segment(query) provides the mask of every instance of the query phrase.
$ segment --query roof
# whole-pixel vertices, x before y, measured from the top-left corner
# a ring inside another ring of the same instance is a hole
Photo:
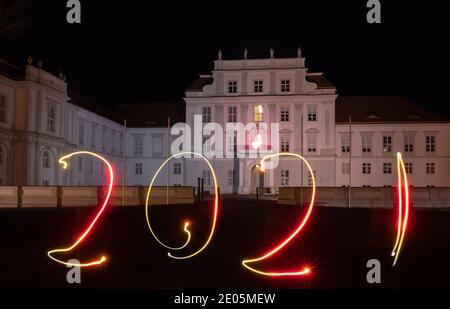
[[[427,110],[405,97],[401,96],[390,95],[388,96],[339,96],[336,101],[335,110],[335,117],[336,123],[348,123],[350,115],[353,123],[417,123],[450,122],[450,119]]]
[[[187,88],[186,92],[201,92],[204,86],[212,83],[213,81],[213,80],[212,76],[207,76],[201,75]]]
[[[317,89],[335,89],[335,86],[322,74],[324,73],[308,73],[306,76],[306,81],[314,83],[317,85]]]
[[[157,102],[130,102],[121,104],[113,111],[118,115],[120,115],[121,119],[127,119],[127,126],[132,127],[167,127],[169,116],[171,124],[172,125],[179,122],[185,122],[185,106],[183,101],[178,102],[161,101]]]
[[[15,64],[12,62],[3,58],[0,58],[0,74],[9,78],[16,81],[20,80],[24,80],[25,75],[25,71],[23,67]]]

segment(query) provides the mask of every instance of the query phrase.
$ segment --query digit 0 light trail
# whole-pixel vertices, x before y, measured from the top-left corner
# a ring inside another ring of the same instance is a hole
[[[53,256],[54,253],[66,253],[71,251],[79,245],[91,231],[94,227],[104,211],[105,210],[110,198],[114,181],[114,174],[113,169],[111,165],[108,160],[101,156],[95,153],[87,151],[77,151],[64,156],[59,159],[59,163],[63,165],[63,169],[67,169],[68,165],[66,160],[74,156],[79,155],[89,155],[97,158],[101,160],[105,163],[108,168],[109,176],[108,189],[106,197],[100,209],[94,218],[86,229],[81,235],[70,247],[58,249],[50,250],[47,254],[49,258],[63,265],[72,266],[87,267],[101,264],[106,261],[106,256],[103,256],[99,259],[90,262],[82,263],[69,263],[62,260],[58,259]]]
[[[168,162],[174,158],[183,156],[184,155],[191,155],[200,157],[204,161],[205,161],[211,171],[214,183],[214,196],[213,219],[211,229],[208,237],[206,241],[200,249],[191,254],[183,256],[174,256],[169,251],[168,256],[174,259],[188,259],[193,257],[201,252],[208,246],[212,239],[215,231],[219,208],[218,193],[218,187],[217,178],[214,170],[207,158],[200,154],[195,152],[180,152],[170,157],[163,162],[157,170],[152,178],[147,192],[145,205],[145,209],[146,221],[149,229],[154,238],[158,241],[161,245],[170,250],[180,250],[186,247],[189,243],[191,239],[191,233],[189,229],[190,223],[189,221],[184,222],[184,226],[183,230],[186,235],[186,240],[183,245],[176,247],[168,246],[158,238],[151,225],[150,220],[148,208],[149,208],[149,200],[151,195],[151,191],[154,183],[157,177],[161,171]]]
[[[310,165],[306,159],[299,155],[294,153],[277,153],[264,157],[260,162],[260,167],[262,172],[265,172],[265,167],[264,162],[269,159],[276,157],[286,156],[295,157],[301,159],[306,165],[311,176],[312,182],[312,193],[308,209],[305,215],[301,221],[296,229],[285,239],[273,248],[259,257],[251,259],[247,259],[242,261],[242,265],[249,270],[257,274],[267,276],[302,276],[307,275],[311,273],[311,268],[308,266],[304,266],[299,269],[283,272],[271,272],[260,270],[256,268],[249,266],[249,264],[265,260],[269,258],[281,250],[295,237],[299,234],[308,221],[312,212],[314,205],[315,201],[316,187],[316,183],[313,171]]]
[[[397,185],[398,202],[397,209],[397,227],[396,240],[391,254],[394,258],[392,266],[396,265],[400,252],[402,248],[406,232],[409,216],[410,203],[409,190],[409,186],[405,166],[400,151],[397,154],[397,178],[398,176]]]

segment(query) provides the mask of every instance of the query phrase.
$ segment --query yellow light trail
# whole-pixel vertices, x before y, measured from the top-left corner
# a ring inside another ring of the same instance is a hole
[[[179,157],[186,155],[190,155],[197,156],[204,160],[208,166],[211,171],[213,177],[214,185],[214,205],[213,220],[211,229],[208,237],[206,241],[200,249],[189,255],[183,256],[174,256],[169,251],[168,256],[174,259],[188,259],[193,257],[203,251],[209,244],[213,237],[215,231],[218,213],[219,209],[218,194],[218,189],[217,178],[214,170],[208,159],[201,154],[194,152],[190,152],[181,152],[171,156],[162,163],[152,178],[147,192],[146,198],[145,209],[146,221],[150,231],[153,236],[161,245],[170,250],[180,250],[186,247],[189,243],[191,239],[191,234],[189,230],[190,222],[185,222],[183,229],[187,236],[186,240],[182,246],[176,247],[172,247],[167,245],[160,240],[156,235],[150,223],[149,214],[148,212],[149,200],[151,194],[151,190],[156,179],[159,174],[164,167],[168,162],[174,158]]]

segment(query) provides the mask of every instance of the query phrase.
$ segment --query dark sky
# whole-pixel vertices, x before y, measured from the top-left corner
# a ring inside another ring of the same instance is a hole
[[[228,1],[167,1],[161,2],[136,0],[120,1],[82,0],[82,25],[70,25],[66,23],[65,0],[39,0],[33,13],[36,24],[28,39],[0,41],[1,50],[24,63],[28,55],[43,59],[45,69],[57,72],[62,69],[67,76],[69,84],[85,95],[111,105],[126,101],[181,100],[186,87],[201,73],[209,73],[218,48],[222,48],[225,59],[241,58],[245,47],[249,48],[249,58],[267,57],[269,47],[274,46],[276,56],[296,56],[296,46],[301,46],[310,71],[322,71],[337,87],[339,95],[362,95],[395,94],[403,95],[430,109],[450,116],[448,65],[449,50],[447,46],[449,26],[445,8],[440,6],[443,1],[382,1],[382,24],[367,24],[366,19],[366,0],[354,1]]]

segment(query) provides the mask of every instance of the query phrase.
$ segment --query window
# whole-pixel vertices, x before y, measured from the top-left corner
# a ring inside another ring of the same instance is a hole
[[[203,107],[202,110],[202,119],[203,123],[210,123],[211,121],[211,107]]]
[[[49,186],[49,181],[47,180],[43,180],[42,185],[45,186]]]
[[[84,158],[80,157],[78,159],[78,172],[82,172],[83,168],[83,161],[82,159]]]
[[[136,163],[135,166],[135,174],[140,175],[143,173],[143,163]]]
[[[289,184],[289,170],[281,170],[281,186],[288,186]]]
[[[92,157],[89,162],[90,162],[90,173],[93,173],[95,169],[95,165],[94,160]]]
[[[152,149],[153,155],[162,155],[163,153],[163,137],[158,135],[154,135],[152,138]]]
[[[2,122],[6,122],[6,98],[5,96],[0,94],[0,121]]]
[[[365,174],[371,174],[371,163],[362,163],[362,173]]]
[[[342,174],[346,174],[344,175],[350,174],[350,163],[342,163]]]
[[[404,138],[404,152],[414,152],[414,136],[410,135],[405,135]]]
[[[282,106],[280,109],[281,122],[289,122],[290,120],[289,107],[285,106]]]
[[[307,138],[307,151],[311,153],[313,153],[317,151],[317,136],[315,135],[309,135]]]
[[[253,107],[253,118],[254,122],[262,122],[263,120],[263,109],[262,105],[257,105]]]
[[[427,135],[426,138],[426,152],[435,152],[436,137],[433,135]]]
[[[263,92],[263,81],[261,80],[255,80],[254,83],[254,91],[255,93],[259,93]]]
[[[341,152],[344,153],[350,152],[350,133],[345,133],[341,134]]]
[[[79,128],[78,143],[80,145],[84,145],[84,141],[85,133],[84,123],[80,122],[79,124]]]
[[[281,92],[290,92],[290,80],[281,80]]]
[[[203,149],[203,154],[210,153],[211,153],[211,143],[210,138],[212,137],[208,136],[203,136],[203,143],[202,141]]]
[[[55,110],[55,106],[49,104],[48,106],[47,113],[47,131],[55,132],[55,115],[56,114]]]
[[[181,173],[181,163],[174,163],[174,175],[181,175],[182,171]]]
[[[237,107],[235,106],[232,106],[228,107],[228,121],[229,123],[233,123],[237,122]]]
[[[388,153],[392,152],[392,136],[383,136],[382,141],[383,139],[383,151],[384,153]]]
[[[312,177],[310,176],[312,176],[309,172],[308,175],[308,186],[312,186]],[[316,175],[316,171],[314,169],[313,172],[313,176],[315,181],[317,179]],[[316,184],[317,186],[317,183]]]
[[[228,93],[237,93],[237,81],[229,81],[228,84]]]
[[[211,171],[209,170],[203,170],[202,175],[204,179],[204,185],[208,187],[209,186],[211,186]]]
[[[383,174],[392,174],[392,163],[388,162],[384,162],[383,165]]]
[[[281,141],[280,149],[281,147],[281,152],[289,152],[289,136],[281,136],[281,140],[280,143]]]
[[[236,134],[231,136],[231,135],[227,137],[227,152],[230,154],[235,154],[237,151],[237,138]]]
[[[362,152],[365,153],[371,153],[372,143],[372,136],[368,134],[363,134],[362,137]]]
[[[407,174],[412,174],[413,172],[413,164],[411,163],[405,163],[405,169]]]
[[[49,168],[50,166],[50,160],[49,153],[46,151],[44,151],[43,154],[43,159],[42,164],[43,168]]]
[[[96,148],[97,134],[97,127],[96,125],[92,125],[91,132],[91,146],[92,148]]]
[[[116,131],[114,130],[112,130],[111,135],[111,153],[114,153],[116,150]]]
[[[102,150],[105,151],[106,151],[106,147],[107,133],[107,128],[104,127],[102,133]]]
[[[435,174],[435,163],[431,162],[427,162],[426,165],[426,174]]]
[[[235,181],[235,171],[233,170],[229,170],[228,173],[228,186],[234,186],[236,182]]]
[[[144,136],[142,135],[135,135],[133,136],[134,142],[134,155],[139,155],[137,156],[143,155],[144,141]]]
[[[309,105],[307,109],[307,117],[308,121],[317,121],[317,106],[315,105]]]

